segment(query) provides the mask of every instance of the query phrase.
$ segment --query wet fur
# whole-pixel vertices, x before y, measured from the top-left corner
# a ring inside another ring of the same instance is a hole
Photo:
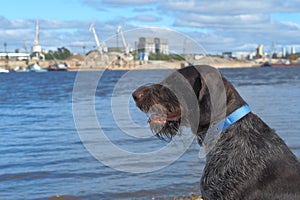
[[[222,133],[211,150],[207,153],[206,164],[201,180],[201,191],[203,199],[207,200],[226,199],[230,200],[245,199],[268,199],[272,200],[277,199],[300,199],[300,164],[296,157],[289,149],[282,139],[266,124],[256,115],[251,112]],[[168,76],[162,83],[146,87],[143,92],[147,98],[139,99],[136,101],[139,108],[145,112],[155,103],[164,105],[168,112],[181,112],[181,116],[185,116],[189,121],[195,116],[195,112],[199,112],[199,119],[196,124],[191,122],[193,133],[201,137],[208,129],[211,123],[217,122],[223,115],[221,105],[219,110],[218,105],[214,105],[216,110],[220,111],[219,115],[211,116],[212,106],[211,97],[218,94],[221,87],[217,81],[208,91],[207,82],[214,83],[214,81],[221,78],[225,91],[226,101],[224,106],[226,106],[225,113],[228,115],[246,103],[230,83],[213,68],[208,66],[196,66],[184,68],[177,71],[186,79],[192,89],[192,93],[182,84],[178,84],[178,74]],[[189,122],[177,121],[174,126],[168,122],[164,124],[165,128],[157,134],[161,139],[165,135],[170,139],[178,133],[180,123],[184,124]],[[189,105],[189,103],[178,104],[183,101],[188,102],[191,95],[196,95],[198,99],[198,105]],[[175,87],[184,94],[180,97],[172,92]],[[156,92],[150,92],[153,90],[159,90]],[[173,84],[175,79],[177,84]]]

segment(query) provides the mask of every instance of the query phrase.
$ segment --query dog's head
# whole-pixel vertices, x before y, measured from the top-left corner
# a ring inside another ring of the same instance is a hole
[[[143,86],[134,91],[132,95],[137,105],[141,110],[149,115],[149,119],[148,121],[153,132],[161,139],[166,139],[171,140],[173,136],[177,135],[180,131],[180,125],[190,125],[194,134],[201,136],[206,132],[212,122],[214,123],[226,116],[245,103],[230,83],[214,68],[207,66],[191,66],[175,71],[168,76],[160,83],[147,86]]]
[[[149,115],[148,124],[149,122],[151,130],[161,139],[165,139],[164,135],[169,139],[170,139],[179,132],[179,128],[181,120],[181,110],[180,103],[177,98],[175,94],[171,90],[171,89],[166,86],[162,84],[156,84],[148,86],[143,86],[139,88],[133,93],[133,97],[137,105],[141,110]]]

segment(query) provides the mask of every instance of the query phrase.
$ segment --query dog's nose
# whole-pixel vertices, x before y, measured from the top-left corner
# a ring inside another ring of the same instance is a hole
[[[143,98],[144,96],[145,87],[141,87],[139,88],[135,91],[132,93],[133,98],[136,102],[137,101]]]
[[[136,90],[135,93],[134,91],[132,95],[134,100],[137,101],[140,99],[142,99],[144,95],[142,91]]]

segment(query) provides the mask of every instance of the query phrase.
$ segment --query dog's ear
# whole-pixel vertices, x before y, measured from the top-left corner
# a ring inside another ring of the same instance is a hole
[[[199,90],[198,93],[199,100],[200,100],[207,96],[208,92],[208,91],[205,79],[203,77],[199,76],[199,82],[200,82],[199,86],[200,86],[198,90]]]
[[[224,86],[226,91],[226,95],[227,115],[228,115],[233,112],[233,111],[246,104],[246,103],[243,98],[242,98],[238,92],[233,86],[227,79],[223,77]]]
[[[216,117],[219,115],[228,115],[238,108],[246,103],[233,86],[217,69],[210,67],[204,66],[199,69],[201,76],[201,89],[199,95],[199,100],[203,99],[202,102],[210,102],[209,105],[211,108],[211,112],[214,110],[219,112],[215,113]],[[214,118],[214,116],[211,117]]]
[[[201,77],[199,71],[194,67],[187,67],[189,68],[184,68],[177,71],[184,77],[186,81],[188,81],[194,91],[195,94],[198,98],[201,87]]]
[[[203,83],[202,83],[200,74],[198,72],[197,74],[194,78],[193,82],[194,82],[192,86],[196,96],[199,97],[201,89],[203,88],[201,87],[205,87],[205,84],[206,83]],[[202,84],[203,84],[204,84],[203,86]]]
[[[198,72],[200,75],[200,83],[199,100],[204,98],[208,98],[209,99],[205,99],[209,101],[213,100],[218,99],[223,95],[224,95],[225,90],[224,89],[223,77],[222,76],[218,70],[212,67],[208,66],[200,66],[202,67],[197,67]]]

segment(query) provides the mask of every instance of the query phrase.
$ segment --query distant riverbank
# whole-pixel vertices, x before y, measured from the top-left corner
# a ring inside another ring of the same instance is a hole
[[[225,59],[217,57],[204,57],[200,59],[187,61],[178,61],[174,60],[166,61],[151,61],[153,60],[145,61],[138,61],[121,59],[117,60],[117,56],[111,57],[104,61],[100,60],[98,61],[93,57],[89,57],[81,55],[76,55],[66,60],[58,61],[51,60],[49,61],[38,61],[39,66],[43,68],[47,68],[51,65],[55,64],[56,62],[61,63],[66,63],[70,66],[69,71],[89,71],[109,69],[110,70],[136,70],[169,69],[179,69],[183,67],[187,66],[191,64],[202,64],[209,65],[213,66],[217,68],[244,68],[259,67],[260,64],[253,62],[249,62],[237,60],[229,59]],[[32,62],[24,61],[14,61],[0,60],[0,66],[10,70],[12,70],[18,66],[27,67],[31,64],[35,63],[37,61],[30,61]]]
[[[206,56],[196,60],[180,61],[175,60],[163,61],[156,60],[142,61],[137,61],[117,60],[110,57],[109,61],[103,64],[94,60],[90,58],[84,58],[81,61],[77,60],[74,64],[74,60],[70,59],[70,63],[68,62],[72,66],[78,66],[72,69],[76,70],[101,70],[105,69],[114,70],[142,70],[175,69],[179,69],[183,67],[187,66],[191,64],[198,65],[209,65],[213,66],[217,68],[244,68],[259,67],[260,64],[249,62],[236,60],[230,59],[232,60],[215,57],[210,57]]]

